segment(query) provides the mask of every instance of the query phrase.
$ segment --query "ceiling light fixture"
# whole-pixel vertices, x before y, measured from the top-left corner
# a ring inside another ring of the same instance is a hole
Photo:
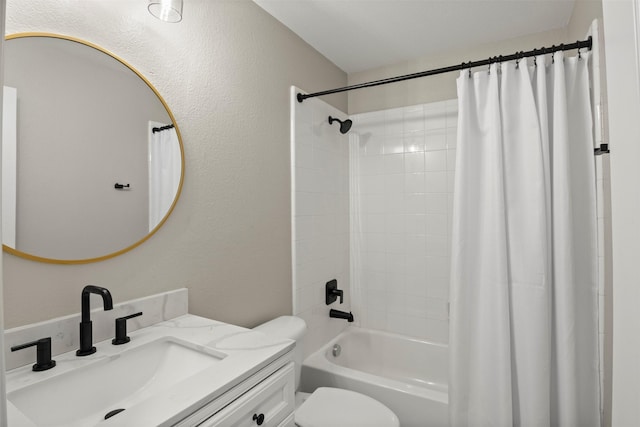
[[[182,21],[183,0],[149,0],[148,9],[151,14],[160,20],[171,23],[176,23]]]

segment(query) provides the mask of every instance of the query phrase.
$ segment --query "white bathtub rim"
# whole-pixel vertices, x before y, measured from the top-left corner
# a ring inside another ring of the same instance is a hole
[[[327,352],[333,347],[333,345],[346,335],[355,331],[383,335],[416,341],[441,347],[447,347],[447,345],[409,337],[403,335],[350,326],[335,338],[312,354],[304,360],[303,365],[312,368],[328,372],[334,375],[350,378],[364,383],[373,384],[376,386],[390,389],[401,393],[405,393],[448,404],[448,392],[445,392],[409,384],[402,381],[379,376],[354,369],[345,367],[334,363],[326,357]]]
[[[387,337],[398,338],[404,340],[426,344],[432,345],[438,347],[444,348],[448,348],[448,344],[440,342],[427,340],[391,332],[365,328],[356,326],[349,325],[341,333],[332,340],[329,344],[333,344],[343,337],[351,332],[356,333],[365,333],[374,335],[378,335]]]

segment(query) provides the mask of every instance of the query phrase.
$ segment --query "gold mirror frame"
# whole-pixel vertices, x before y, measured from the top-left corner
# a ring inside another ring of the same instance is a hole
[[[102,261],[108,259],[118,256],[132,250],[143,243],[156,233],[164,224],[173,211],[180,197],[184,180],[185,166],[185,161],[183,141],[179,127],[171,110],[162,96],[147,78],[146,78],[131,65],[120,57],[97,45],[81,39],[69,36],[51,33],[41,32],[26,32],[13,34],[6,36],[5,41],[21,38],[35,37],[52,38],[60,39],[78,43],[97,50],[109,56],[122,64],[138,76],[152,91],[157,97],[165,109],[175,129],[179,145],[181,156],[181,174],[179,183],[174,200],[167,212],[159,223],[143,238],[127,247],[106,255],[92,258],[72,260],[64,260],[42,257],[23,252],[2,244],[3,250],[7,253],[29,260],[55,264],[84,264]]]

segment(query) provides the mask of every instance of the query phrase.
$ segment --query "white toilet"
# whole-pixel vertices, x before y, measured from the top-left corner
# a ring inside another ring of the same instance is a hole
[[[298,427],[399,427],[398,417],[388,408],[377,400],[357,392],[338,388],[320,387],[308,396],[295,412],[295,422]],[[303,338],[306,331],[306,325],[303,319],[292,316],[282,316],[258,326],[254,329],[276,338],[288,338],[296,341],[296,346],[294,350],[296,401],[299,401],[304,393],[299,393],[300,377],[303,359]]]

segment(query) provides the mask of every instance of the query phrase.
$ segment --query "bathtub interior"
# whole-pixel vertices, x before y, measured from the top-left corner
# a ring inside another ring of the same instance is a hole
[[[305,359],[302,368],[300,391],[311,393],[318,387],[334,387],[348,389],[371,397],[385,405],[397,415],[402,427],[448,427],[447,346],[389,333],[369,330],[355,327],[350,327],[337,337]],[[336,344],[341,347],[339,356],[333,357],[333,349]]]
[[[411,385],[430,388],[446,392],[448,387],[448,360],[447,353],[448,349],[446,345],[421,340],[399,335],[353,328],[349,328],[346,332],[337,337],[331,345],[326,346],[323,352],[325,358],[332,363],[350,369],[403,382]],[[340,348],[339,355],[334,356],[333,348],[337,344]]]

